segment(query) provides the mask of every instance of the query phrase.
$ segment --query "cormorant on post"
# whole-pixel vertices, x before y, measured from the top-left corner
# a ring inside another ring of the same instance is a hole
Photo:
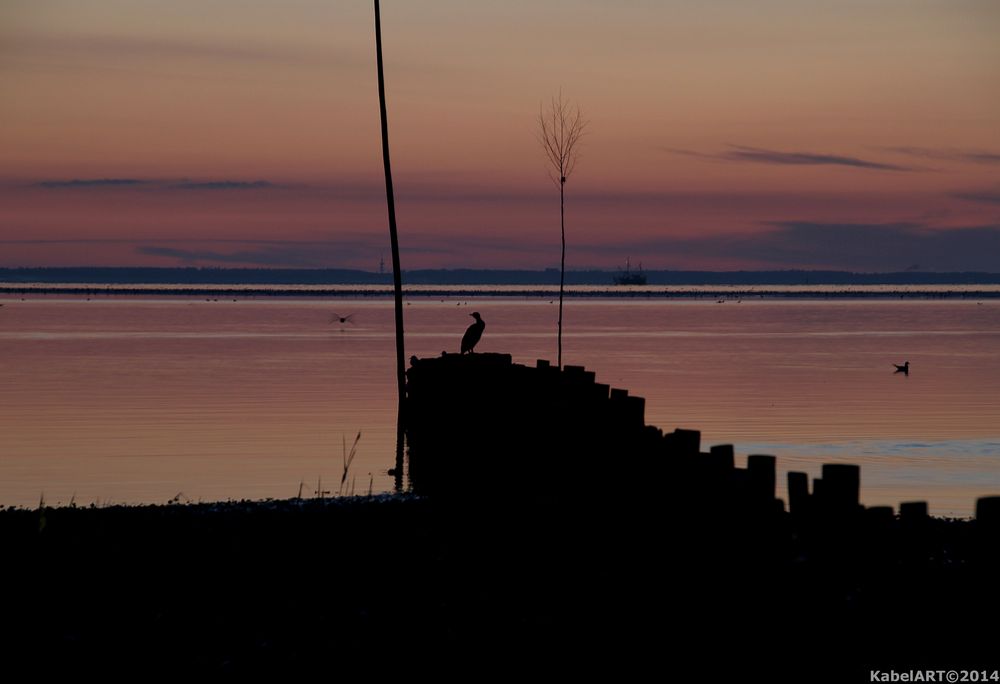
[[[462,339],[461,346],[461,354],[472,353],[474,348],[481,338],[485,327],[485,323],[481,318],[479,312],[474,312],[470,314],[475,320],[473,324],[469,326]]]
[[[893,364],[895,368],[895,373],[903,373],[908,376],[909,368],[909,362],[905,361],[903,365]]]

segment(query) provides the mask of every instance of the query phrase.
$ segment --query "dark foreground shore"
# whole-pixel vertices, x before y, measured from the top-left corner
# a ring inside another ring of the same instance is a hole
[[[608,669],[620,678],[652,666],[658,677],[707,680],[764,675],[801,681],[869,681],[869,668],[999,667],[993,623],[1000,607],[995,548],[975,522],[931,519],[911,530],[895,519],[873,526],[803,527],[783,511],[704,517],[650,497],[616,500],[588,497],[490,496],[455,500],[411,496],[187,505],[1,511],[3,613],[1,632],[4,669],[42,674],[124,674],[141,680],[171,676],[337,674],[359,670],[378,676],[405,676],[419,671],[478,680],[502,670],[570,674]]]
[[[775,458],[757,453],[736,468],[733,445],[701,446],[697,430],[662,431],[644,423],[644,399],[597,382],[595,373],[581,367],[513,364],[508,354],[477,354],[412,360],[407,379],[408,480],[416,495],[165,506],[0,511],[0,539],[6,552],[0,571],[7,592],[0,636],[6,666],[40,673],[186,679],[228,675],[285,680],[302,674],[334,679],[359,671],[366,677],[421,676],[478,681],[504,675],[594,679],[603,673],[617,681],[651,678],[684,681],[872,681],[871,672],[950,669],[994,672],[1000,666],[993,623],[1000,612],[1000,498],[980,498],[975,522],[929,518],[923,503],[868,508],[859,503],[860,470],[850,464],[823,464],[820,479],[790,472],[787,504],[775,498]],[[605,483],[612,460],[616,470],[635,474],[629,492]]]

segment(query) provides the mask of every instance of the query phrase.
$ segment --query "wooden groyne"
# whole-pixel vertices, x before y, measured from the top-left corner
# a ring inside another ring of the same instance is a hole
[[[513,364],[509,354],[446,355],[434,359],[411,359],[406,410],[407,437],[410,450],[410,478],[416,492],[457,494],[470,489],[502,490],[514,496],[535,490],[559,491],[587,488],[603,478],[603,487],[609,488],[608,476],[623,470],[620,458],[635,460],[637,468],[662,440],[662,433],[644,425],[645,400],[596,381],[594,373],[577,366],[566,366],[562,371],[541,360],[535,367]],[[646,478],[647,474],[636,472],[637,477]]]
[[[0,583],[11,588],[0,630],[7,672],[34,671],[44,662],[47,673],[136,675],[156,663],[158,673],[180,680],[194,671],[252,677],[329,676],[331,662],[358,663],[369,677],[372,663],[436,679],[461,657],[456,676],[503,663],[519,672],[550,672],[575,679],[574,664],[592,678],[602,662],[620,678],[648,678],[651,671],[686,679],[871,682],[869,671],[928,666],[996,667],[996,635],[989,618],[1000,611],[1000,497],[979,500],[976,521],[933,519],[922,502],[893,508],[861,506],[858,467],[828,463],[817,480],[791,472],[786,503],[775,498],[775,457],[753,454],[737,468],[732,445],[704,448],[696,430],[663,431],[645,424],[644,400],[608,386],[583,367],[518,366],[507,355],[477,354],[413,360],[406,406],[412,485],[419,495],[174,506],[0,510],[0,537],[9,561],[0,565]]]
[[[645,423],[645,399],[597,381],[595,372],[571,364],[560,370],[542,359],[533,367],[513,363],[510,355],[489,353],[412,359],[408,375],[407,425],[411,481],[416,492],[460,496],[499,491],[513,497],[580,495],[655,497],[663,509],[699,511],[701,515],[787,514],[801,521],[881,525],[890,521],[912,526],[927,518],[927,502],[904,502],[897,511],[885,506],[865,507],[860,502],[860,466],[840,463],[823,464],[821,476],[810,481],[806,472],[787,473],[787,502],[776,497],[776,458],[770,455],[749,454],[745,468],[736,467],[733,445],[717,445],[703,450],[699,431],[683,429],[666,432]],[[979,499],[975,514],[981,526],[1000,529],[1000,496]]]

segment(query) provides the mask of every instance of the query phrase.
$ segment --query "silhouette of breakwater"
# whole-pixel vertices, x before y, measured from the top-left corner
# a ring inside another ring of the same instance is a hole
[[[606,670],[628,680],[659,672],[694,681],[870,681],[870,670],[996,669],[996,638],[989,619],[1000,610],[1000,496],[980,499],[975,521],[932,518],[923,503],[904,503],[898,510],[860,505],[858,467],[829,463],[812,484],[804,473],[789,473],[788,504],[775,498],[775,458],[753,454],[740,469],[728,444],[704,450],[696,430],[663,431],[644,424],[644,400],[598,382],[594,373],[578,367],[523,366],[495,353],[412,360],[406,408],[413,495],[141,507],[0,509],[0,537],[8,561],[0,565],[0,585],[11,587],[0,626],[0,649],[8,672],[44,666],[46,673],[136,674],[154,665],[161,676],[190,678],[190,672],[281,677],[359,668],[462,676],[489,667],[573,676]]]
[[[911,530],[928,518],[927,502],[903,502],[897,512],[887,506],[866,507],[860,503],[860,466],[840,463],[823,464],[821,477],[811,480],[805,472],[787,473],[788,503],[776,497],[776,457],[769,455],[749,454],[745,468],[736,467],[733,445],[717,445],[702,451],[700,431],[683,429],[666,432],[645,423],[645,399],[597,381],[595,372],[569,364],[561,370],[542,359],[533,367],[513,363],[511,355],[491,353],[460,355],[446,353],[437,358],[411,358],[406,415],[411,484],[416,493],[461,498],[499,491],[510,497],[531,499],[598,494],[623,497],[656,497],[660,507],[674,511],[698,511],[700,516],[758,516],[777,523],[789,515],[798,527],[821,531],[834,524],[874,530],[897,526]],[[977,519],[983,527],[1000,524],[1000,497],[986,497],[977,502]],[[608,479],[614,472],[632,473],[631,479],[612,482]]]
[[[929,517],[926,502],[903,502],[898,509],[860,504],[860,467],[847,464],[823,464],[821,476],[810,481],[806,472],[788,472],[788,502],[776,498],[776,458],[752,453],[743,468],[736,467],[733,445],[702,446],[699,431],[682,429],[666,432],[644,423],[645,400],[598,382],[594,372],[575,365],[560,370],[541,360],[534,368],[516,364],[505,354],[444,355],[438,358],[411,359],[406,413],[411,481],[414,491],[445,502],[468,520],[491,517],[518,539],[510,547],[529,547],[528,555],[563,571],[560,581],[584,584],[591,600],[607,600],[599,621],[617,625],[643,622],[639,615],[663,615],[686,633],[672,642],[677,649],[704,648],[707,638],[717,654],[728,654],[734,675],[762,667],[771,675],[812,680],[861,681],[871,669],[926,663],[980,663],[992,651],[990,630],[962,630],[985,611],[1000,609],[1000,497],[979,498],[973,522]],[[642,653],[657,653],[664,641],[633,629],[615,644],[639,644]],[[587,615],[567,619],[590,629]],[[823,669],[803,671],[796,662]]]

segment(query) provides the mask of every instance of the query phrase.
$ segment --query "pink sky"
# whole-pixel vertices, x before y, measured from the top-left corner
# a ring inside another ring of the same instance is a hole
[[[649,268],[842,268],[856,270],[1000,270],[1000,5],[990,0],[789,0],[689,2],[564,1],[487,3],[385,1],[383,7],[389,113],[404,268],[453,267],[543,268],[558,264],[558,199],[534,136],[538,106],[561,88],[591,122],[577,171],[568,184],[568,267],[616,268],[627,256]],[[206,265],[376,268],[388,247],[381,173],[371,3],[307,0],[144,3],[120,0],[11,1],[0,7],[0,266],[75,265]]]

